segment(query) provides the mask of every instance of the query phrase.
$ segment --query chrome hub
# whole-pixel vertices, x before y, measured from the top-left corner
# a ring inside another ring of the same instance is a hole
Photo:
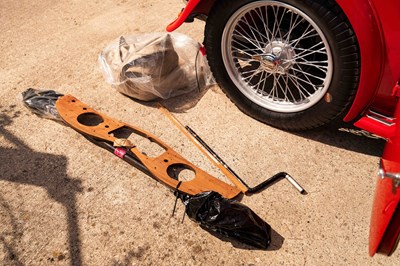
[[[261,64],[261,68],[262,70],[272,74],[286,74],[287,72],[293,64],[295,54],[293,49],[288,45],[283,42],[279,41],[274,41],[267,45],[265,49],[266,53],[252,56],[253,59],[259,61]]]
[[[290,46],[285,43],[281,41],[273,41],[266,46],[265,50],[267,54],[263,58],[262,65],[265,66],[274,66],[272,67],[264,67],[264,70],[270,73],[282,74],[286,74],[286,73],[290,68],[293,64],[293,59],[295,55],[294,50]],[[266,64],[265,61],[270,61]]]

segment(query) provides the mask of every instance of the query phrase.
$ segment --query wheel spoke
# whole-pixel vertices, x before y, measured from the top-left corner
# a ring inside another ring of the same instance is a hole
[[[313,83],[310,79],[308,75],[307,74],[309,73],[304,72],[301,68],[300,66],[300,70],[297,69],[293,66],[292,70],[295,71],[297,71],[303,74],[304,74],[304,76],[307,80],[309,83],[313,84]]]
[[[262,89],[262,93],[265,92],[266,85],[267,79],[268,79],[273,75],[270,73],[265,72],[267,73],[265,78],[264,79]]]
[[[256,85],[254,85],[256,89],[256,91],[259,91],[259,87],[263,80],[263,77],[266,72],[264,71],[262,71],[260,78]]]
[[[280,40],[283,40],[283,38],[281,30],[281,26],[283,19],[285,15],[285,13],[283,9],[282,14],[279,21],[277,25],[277,30],[278,28]],[[276,16],[279,17],[279,7],[277,7],[277,11]]]
[[[252,73],[258,70],[259,69],[253,69],[251,70],[246,71],[240,73],[243,74],[241,75]]]
[[[291,12],[291,15],[290,28],[287,34],[284,35],[284,39],[286,36],[286,43],[289,43],[290,37],[292,32],[298,25],[304,21],[304,18],[302,18],[298,21],[296,20],[300,17],[298,16],[300,15],[296,14],[296,18],[294,22],[292,22],[293,14],[293,12]]]
[[[307,99],[310,95],[307,90],[299,81],[300,80],[302,80],[297,77],[298,76],[292,75],[288,73],[289,80],[290,78],[297,86],[294,87],[297,88],[298,91],[300,96],[300,100]],[[304,92],[308,93],[308,96],[304,94]],[[302,88],[303,90],[300,89]]]
[[[260,35],[262,44],[264,46],[261,46],[261,43],[259,43],[261,48],[262,47],[265,46],[265,41],[264,43],[263,36],[268,42],[268,37],[261,33],[259,29],[254,27],[247,21],[246,17],[244,17],[242,18],[246,21],[245,22],[249,28],[255,40],[257,40],[258,43],[259,41],[255,35],[253,31],[253,30]],[[254,20],[250,12],[250,16],[253,21],[254,24],[257,25]],[[241,28],[243,30],[244,30],[242,26]]]
[[[305,52],[316,52],[324,54],[326,54],[326,50],[325,47],[320,48],[322,49],[316,49],[318,50],[312,49],[319,45],[324,44],[321,42],[317,44],[309,48],[308,48],[294,47],[294,50],[300,50],[301,52],[296,55],[300,55]],[[325,52],[322,51],[324,50]]]
[[[301,69],[303,70],[302,65],[305,66],[309,66],[322,72],[325,76],[325,78],[328,71],[328,66],[322,66],[315,64],[308,64],[306,60],[305,62],[296,62],[295,65],[296,65]]]
[[[322,78],[315,75],[309,73],[302,70],[300,66],[299,65],[300,69],[298,69],[294,67],[293,66],[292,70],[300,73],[304,75],[304,77],[308,80],[309,84],[314,84],[314,82],[313,82],[308,78],[310,77],[323,81],[325,81],[325,78]]]
[[[252,12],[249,13],[251,19],[255,26],[256,27],[252,27],[259,36],[261,41],[263,44],[263,46],[265,46],[265,42],[266,40],[268,43],[268,38],[263,34],[260,32],[260,30],[257,25],[259,24],[257,23],[256,22],[253,17]],[[264,41],[263,37],[264,39],[265,37],[265,41]],[[256,10],[255,13],[257,14]]]
[[[320,48],[322,49],[317,50],[307,53],[303,54],[299,56],[297,55],[293,58],[291,59],[294,60],[295,60],[306,57],[313,54],[317,53],[321,53],[326,54],[326,53],[321,52],[326,49],[324,48]]]
[[[308,63],[308,65],[313,66],[313,64],[325,64],[325,65],[329,63],[327,60],[323,61],[309,61],[305,60],[304,62],[294,62],[299,64],[302,63]],[[305,59],[301,58],[299,58],[303,60]],[[287,61],[291,61],[293,60],[289,60]]]
[[[251,58],[252,58],[254,54],[251,54],[245,50],[239,49],[240,48],[235,48],[234,51],[231,52],[239,52],[239,53],[247,55]],[[257,48],[256,50],[258,50]]]
[[[269,25],[268,14],[267,16],[268,12],[268,6],[265,6],[265,14],[266,28],[268,31],[268,35],[267,33],[268,37],[270,33],[271,38],[269,38],[269,43],[273,41],[273,36],[274,38],[273,32],[270,30]]]
[[[262,50],[262,49],[265,45],[266,44],[262,45],[255,35],[253,31],[253,29],[257,32],[259,31],[256,29],[248,22],[246,17],[244,15],[242,19],[242,22],[243,20],[250,30],[251,33],[254,39],[257,43],[259,48]]]
[[[287,75],[285,75],[285,81],[286,87],[285,89],[286,95],[288,91],[289,93],[292,97],[293,102],[295,103],[296,101],[296,99],[293,94],[290,88],[289,83],[289,76]]]
[[[273,32],[273,38],[274,40],[278,39],[276,37],[279,31],[280,34],[280,31],[278,23],[278,19],[277,14],[279,10],[277,11],[275,11],[275,7],[273,4],[271,7],[273,11],[274,15],[274,19]],[[279,6],[276,8],[279,9]]]
[[[306,39],[315,37],[319,37],[319,34],[317,33],[315,33],[311,35],[307,34],[307,36],[301,37],[297,39],[292,41],[289,45],[294,46],[296,46],[300,41],[304,41]],[[295,43],[292,42],[295,41]]]
[[[243,35],[235,34],[233,34],[233,37],[242,38],[246,40],[250,43],[254,45],[254,46],[258,48],[259,51],[263,52],[263,50],[257,45],[259,44],[256,44],[257,41],[251,38],[247,37]],[[233,40],[235,40],[234,38]]]
[[[323,71],[326,75],[326,73],[328,69],[328,67],[326,66],[320,66],[315,64],[311,64],[306,62],[296,62],[296,64],[300,66],[300,65],[304,65],[313,67],[321,71],[322,73]]]
[[[259,42],[255,39],[252,38],[255,36],[250,35],[247,30],[243,28],[240,22],[237,25],[237,26],[240,30],[239,32],[238,29],[235,29],[234,32],[237,32],[236,36],[240,38],[241,37],[246,37],[246,39],[250,39],[254,42],[256,43]],[[257,47],[259,46],[253,43],[253,45],[257,46]],[[243,22],[243,24],[246,24],[246,22]],[[239,20],[242,21],[242,20],[243,19]],[[246,36],[244,35],[245,33],[246,35]]]
[[[281,79],[282,77],[280,74],[277,79],[277,82],[278,86],[282,92],[284,96],[284,100],[283,98],[284,102],[285,100],[289,100],[287,96],[287,94],[285,90],[281,85],[281,83],[279,81],[280,77]]]
[[[236,28],[234,32],[237,32],[237,34],[233,33],[233,37],[243,38],[252,44],[256,47],[262,52],[264,52],[264,51],[260,45],[257,39],[253,39],[250,35],[247,34],[247,37],[240,32],[239,32]],[[241,30],[242,32],[246,32],[247,33],[239,23],[238,26]]]
[[[241,77],[245,80],[249,80],[249,81],[258,74],[263,70],[260,70],[259,68],[253,71],[255,72],[251,75],[247,77],[243,77],[243,76]]]
[[[276,98],[275,97],[275,92],[277,84],[276,83],[277,79],[276,77],[276,73],[273,73],[273,80],[274,78],[273,83],[273,87],[271,91],[272,93],[272,99]]]
[[[261,86],[261,93],[260,90],[258,89],[257,88],[257,92],[262,94],[264,91],[265,93],[265,89],[266,83],[268,78],[271,77],[272,74],[267,72],[265,72],[265,76],[262,80],[261,82],[264,84]]]
[[[326,79],[324,78],[322,78],[318,76],[316,76],[310,73],[312,71],[304,71],[302,67],[300,66],[302,65],[298,65],[296,64],[292,66],[292,69],[297,71],[301,73],[302,74],[312,77],[319,79],[323,81]],[[325,72],[324,73],[325,75]]]
[[[298,38],[293,40],[289,43],[290,46],[294,46],[295,47],[300,41],[310,37],[319,36],[318,33],[316,33],[312,35],[309,35],[313,32],[316,31],[315,28],[310,29],[312,30],[306,31],[311,27],[313,26],[309,25],[308,25],[306,29],[302,35]]]
[[[288,73],[288,75],[296,78],[296,79],[301,81],[307,84],[308,84],[314,88],[314,91],[316,86],[314,83],[310,82],[307,81],[294,74],[292,74]]]
[[[247,52],[255,52],[260,50],[257,48],[248,48],[242,49],[238,47],[232,47],[234,48],[238,51],[239,51],[249,54],[247,55],[251,55]]]
[[[264,20],[264,16],[263,18],[261,9],[257,8],[256,7],[255,12],[259,18],[261,20],[264,27],[264,29],[266,36],[263,35],[266,39],[268,43],[272,41],[271,40],[269,37],[270,32],[271,33],[268,27],[268,20]]]

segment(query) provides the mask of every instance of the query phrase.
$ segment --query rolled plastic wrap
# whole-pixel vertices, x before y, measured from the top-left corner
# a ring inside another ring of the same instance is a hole
[[[185,35],[177,33],[153,33],[133,36],[122,36],[108,45],[101,53],[99,57],[100,66],[106,81],[114,87],[121,93],[139,100],[146,101],[150,101],[158,99],[166,99],[188,93],[207,85],[212,78],[212,76],[205,58],[200,52],[200,44]]]

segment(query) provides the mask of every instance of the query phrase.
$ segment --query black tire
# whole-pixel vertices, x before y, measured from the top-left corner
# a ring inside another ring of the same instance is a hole
[[[218,0],[210,12],[206,24],[204,42],[210,67],[218,83],[225,93],[238,108],[251,117],[278,128],[289,130],[306,130],[326,124],[338,117],[342,118],[352,102],[358,87],[360,71],[360,59],[358,43],[350,24],[343,12],[334,1],[319,0]],[[297,25],[293,22],[296,15],[301,22]]]

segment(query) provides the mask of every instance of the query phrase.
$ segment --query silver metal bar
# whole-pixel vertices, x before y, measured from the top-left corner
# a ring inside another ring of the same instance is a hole
[[[302,188],[298,182],[288,174],[286,174],[285,178],[301,193],[303,194],[305,192],[304,188]]]

